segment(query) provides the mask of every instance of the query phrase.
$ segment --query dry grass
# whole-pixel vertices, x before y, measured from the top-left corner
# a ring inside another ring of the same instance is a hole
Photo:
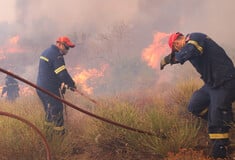
[[[162,159],[171,160],[175,157],[193,157],[197,154],[201,157],[205,157],[202,152],[197,150],[201,138],[206,135],[200,130],[203,125],[200,120],[193,118],[187,111],[186,107],[188,99],[192,92],[197,89],[200,84],[194,81],[184,82],[166,93],[157,95],[153,92],[148,92],[148,94],[139,94],[114,97],[107,97],[98,99],[100,106],[96,106],[78,95],[72,95],[69,91],[66,96],[66,99],[84,109],[116,122],[135,128],[153,132],[165,136],[156,137],[138,133],[102,122],[74,110],[74,109],[67,107],[66,127],[69,133],[62,139],[56,139],[49,143],[51,151],[53,156],[53,160],[63,160],[67,159],[71,160],[80,159],[105,160],[112,159],[138,160],[142,159],[157,160]],[[16,159],[21,160],[34,159],[45,159],[45,150],[41,140],[37,134],[36,134],[26,125],[11,119],[4,117],[0,117],[0,130],[4,131],[0,139],[0,146],[1,148],[0,157],[7,157],[4,159]],[[8,103],[3,100],[0,110],[16,114],[25,118],[30,121],[43,131],[43,112],[42,107],[36,95],[29,97],[21,97],[14,103]],[[185,151],[180,148],[193,148]],[[167,95],[167,99],[161,97]]]

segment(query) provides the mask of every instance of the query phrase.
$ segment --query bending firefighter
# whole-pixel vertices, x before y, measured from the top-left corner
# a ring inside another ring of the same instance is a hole
[[[63,56],[67,54],[70,48],[74,48],[75,46],[68,37],[59,37],[55,44],[52,45],[41,54],[39,64],[39,68],[37,80],[37,85],[42,88],[43,88],[61,98],[60,89],[62,83],[66,84],[70,90],[75,91],[76,87],[74,82],[67,70],[65,66],[65,62]],[[63,135],[65,132],[64,124],[63,109],[63,103],[56,99],[38,90],[37,91],[38,95],[43,104],[45,113],[45,125],[46,129],[50,131],[49,133],[54,133],[58,135]]]
[[[174,64],[178,63],[183,64],[189,60],[201,76],[201,78],[204,82],[204,85],[198,90],[194,92],[189,103],[188,110],[195,115],[200,117],[208,121],[208,127],[209,137],[212,143],[212,149],[211,156],[214,158],[225,158],[229,156],[227,150],[229,143],[229,134],[230,125],[233,120],[232,107],[232,103],[235,99],[235,69],[233,63],[224,50],[218,44],[205,34],[201,33],[192,33],[185,36],[181,33],[177,32],[172,34],[169,39],[169,45],[172,50],[172,52],[161,61],[160,68],[163,69],[165,65],[170,64]]]

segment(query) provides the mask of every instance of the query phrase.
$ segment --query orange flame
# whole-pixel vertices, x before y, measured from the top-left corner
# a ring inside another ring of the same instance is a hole
[[[159,32],[155,34],[154,37],[153,43],[143,50],[142,57],[143,60],[147,62],[148,66],[152,67],[153,68],[157,68],[155,67],[159,66],[160,60],[161,57],[165,55],[169,52],[170,52],[169,49],[168,45],[166,41],[166,38],[168,38],[170,34]]]
[[[12,37],[6,41],[5,45],[1,46],[0,47],[0,60],[3,59],[7,58],[6,57],[4,54],[15,53],[23,53],[27,52],[27,50],[23,48],[19,45],[20,37],[17,35]]]
[[[9,39],[9,44],[16,45],[17,45],[19,40],[19,36],[17,36],[19,35],[15,36]]]
[[[88,80],[94,79],[100,77],[104,76],[104,73],[106,69],[109,66],[107,65],[103,65],[100,70],[94,68],[92,69],[86,69],[88,70],[83,69],[78,66],[75,68],[76,72],[76,73],[73,79],[74,79],[75,82],[81,86],[82,91],[86,92],[88,94],[92,94],[94,89],[93,87],[88,85]]]

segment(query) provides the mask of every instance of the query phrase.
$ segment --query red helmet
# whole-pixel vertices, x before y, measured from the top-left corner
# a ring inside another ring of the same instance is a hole
[[[168,41],[169,46],[172,50],[173,44],[173,43],[178,37],[184,35],[182,33],[178,32],[171,34]]]
[[[74,48],[75,46],[69,38],[65,36],[61,36],[63,37],[59,37],[56,42],[59,42],[64,44],[68,46],[69,47]]]

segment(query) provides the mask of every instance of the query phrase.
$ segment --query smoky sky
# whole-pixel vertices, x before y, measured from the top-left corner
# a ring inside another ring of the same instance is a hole
[[[94,33],[105,31],[109,27],[116,23],[123,21],[134,26],[132,27],[138,29],[140,33],[144,34],[151,38],[153,32],[162,31],[170,32],[175,30],[185,32],[192,32],[196,31],[205,32],[219,38],[222,41],[228,40],[228,44],[234,36],[234,27],[235,23],[232,19],[234,12],[233,6],[235,2],[232,0],[228,0],[224,2],[217,0],[209,0],[205,1],[201,0],[193,0],[189,1],[185,0],[180,0],[176,1],[168,0],[163,1],[161,0],[118,0],[120,1],[112,0],[53,0],[49,1],[45,0],[16,0],[14,11],[15,11],[15,17],[14,30],[24,35],[24,37],[34,39],[47,38],[49,42],[58,35],[67,34],[73,31],[80,31]]]
[[[108,54],[116,54],[120,57],[124,57],[130,54],[140,58],[143,49],[152,43],[153,35],[157,32],[164,32],[168,33],[178,31],[185,33],[194,32],[203,32],[209,35],[228,50],[231,51],[234,47],[235,21],[232,19],[235,12],[234,7],[235,1],[231,0],[224,1],[216,0],[190,0],[176,0],[178,1],[169,0],[92,0],[10,0],[11,4],[5,15],[1,11],[0,27],[1,31],[0,38],[0,43],[4,43],[5,39],[18,34],[21,38],[21,45],[31,48],[31,54],[9,55],[8,62],[2,62],[2,65],[7,65],[7,63],[11,63],[17,66],[17,73],[35,82],[38,62],[37,58],[41,52],[55,42],[57,37],[63,35],[68,35],[72,36],[78,45],[66,59],[67,63],[71,60],[71,66],[79,63],[90,66],[91,63],[98,65],[106,60],[94,63],[94,59],[100,59],[96,57],[102,57],[107,60],[114,58]],[[125,35],[129,37],[122,42],[117,42],[112,39],[113,44],[118,48],[111,47],[107,47],[110,43],[102,43],[102,45],[106,45],[106,49],[97,49],[97,44],[92,44],[97,39],[97,35],[110,32],[114,26],[117,26],[124,23],[128,29]],[[126,44],[132,46],[125,50]],[[7,16],[11,17],[11,21],[7,21]],[[85,42],[80,45],[80,41]],[[27,63],[23,60],[27,58]],[[70,67],[70,63],[66,64]]]

